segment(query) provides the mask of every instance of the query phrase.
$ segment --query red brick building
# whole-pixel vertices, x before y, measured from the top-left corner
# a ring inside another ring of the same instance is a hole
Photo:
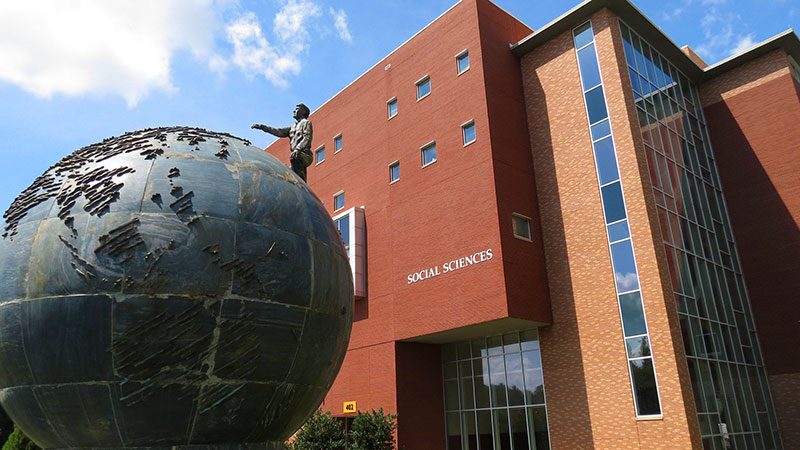
[[[789,31],[709,68],[690,49],[680,50],[627,0],[587,0],[535,33],[489,0],[462,0],[312,113],[316,164],[309,168],[309,184],[329,208],[350,253],[356,288],[353,332],[345,362],[322,407],[341,417],[376,408],[399,414],[398,445],[407,449],[532,449],[625,448],[788,449],[800,442],[800,360],[787,349],[800,345],[798,294],[800,290],[800,189],[797,176],[800,165],[800,40]],[[278,141],[266,150],[285,160],[287,143]]]

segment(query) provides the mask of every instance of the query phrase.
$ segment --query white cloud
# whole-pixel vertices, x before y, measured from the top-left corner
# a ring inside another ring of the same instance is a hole
[[[335,10],[334,8],[330,8],[330,13],[334,19],[334,25],[337,31],[340,38],[348,42],[352,42],[352,36],[349,30],[347,20],[347,16],[344,10]]]
[[[299,74],[302,67],[301,56],[309,49],[310,39],[307,29],[312,19],[320,16],[320,8],[309,0],[287,0],[273,19],[273,30],[278,39],[277,44],[272,44],[265,36],[256,15],[250,11],[226,27],[228,41],[234,46],[234,54],[231,61],[249,76],[262,75],[276,86],[288,86],[287,76]]]
[[[722,58],[735,54],[753,44],[754,34],[745,34],[734,31],[745,28],[741,16],[729,12],[723,12],[717,6],[712,6],[703,17],[701,25],[705,39],[703,43],[697,46],[695,50],[700,56],[711,63]],[[725,2],[725,0],[705,0],[704,4],[718,5]]]
[[[307,54],[311,44],[310,28],[319,29],[320,7],[311,0],[281,0],[281,7],[274,16],[271,29],[263,30],[256,13],[243,10],[238,0],[33,0],[0,0],[0,81],[10,82],[37,96],[50,97],[56,94],[75,95],[89,94],[118,96],[125,99],[129,107],[133,107],[152,91],[175,92],[171,65],[178,52],[188,52],[207,65],[209,70],[221,74],[236,67],[249,76],[261,75],[277,86],[287,86],[289,77],[301,73],[303,55]],[[351,40],[344,11],[331,10],[335,20],[334,26],[342,39]]]
[[[246,74],[250,76],[260,74],[273,83],[280,86],[288,85],[285,76],[289,74],[299,74],[301,67],[301,63],[299,57],[290,53],[279,54],[277,50],[270,44],[264,36],[255,14],[249,11],[227,27],[227,37],[234,47],[234,54],[231,61],[235,64]]]
[[[693,0],[684,0],[678,7],[674,7],[670,12],[663,12],[662,15],[665,20],[671,20],[678,17],[692,5]]]
[[[731,51],[731,55],[734,55],[740,53],[754,45],[756,43],[753,39],[753,34],[748,34],[740,39]]]
[[[629,291],[638,287],[638,278],[636,273],[634,272],[623,273],[619,272],[615,272],[615,280],[620,292]]]
[[[298,51],[305,49],[309,38],[307,27],[310,18],[320,17],[320,10],[318,6],[307,0],[288,0],[276,15],[273,21],[275,33],[282,41],[291,43],[295,50]]]
[[[78,95],[88,93],[120,95],[132,107],[152,90],[174,91],[170,76],[170,60],[177,51],[186,50],[201,58],[214,59],[213,38],[218,16],[214,0],[139,0],[135,2],[124,0],[85,0],[66,2],[59,0],[0,1],[0,78],[38,96],[49,97],[55,94]]]

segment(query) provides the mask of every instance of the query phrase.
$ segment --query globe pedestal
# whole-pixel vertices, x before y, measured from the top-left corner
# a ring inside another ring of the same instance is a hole
[[[200,129],[179,127],[141,130],[80,149],[53,166],[20,195],[4,215],[0,239],[0,403],[25,434],[44,448],[110,448],[273,449],[290,436],[320,403],[330,387],[344,357],[352,323],[352,278],[342,241],[323,205],[291,170],[245,140]]]

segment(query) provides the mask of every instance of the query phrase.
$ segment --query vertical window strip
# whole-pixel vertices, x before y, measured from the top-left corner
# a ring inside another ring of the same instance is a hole
[[[608,243],[612,261],[618,304],[623,331],[623,345],[626,352],[634,402],[637,417],[649,417],[662,415],[660,397],[641,292],[637,267],[628,225],[627,212],[607,106],[591,21],[589,21],[573,29],[573,35],[592,144],[607,232]]]
[[[661,229],[677,302],[679,317],[704,446],[717,449],[782,448],[777,423],[744,285],[719,179],[697,90],[688,78],[624,23],[620,22],[624,50],[655,197],[661,222]],[[652,62],[652,73],[647,72]]]

